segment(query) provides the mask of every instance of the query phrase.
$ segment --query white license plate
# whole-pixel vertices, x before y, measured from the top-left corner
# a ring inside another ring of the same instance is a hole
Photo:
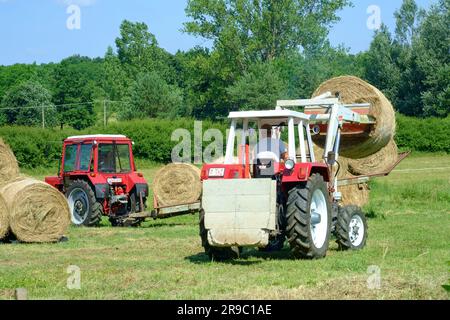
[[[225,172],[225,168],[210,168],[209,171],[209,177],[223,177]]]
[[[109,184],[122,183],[122,179],[120,178],[108,178],[107,181]]]

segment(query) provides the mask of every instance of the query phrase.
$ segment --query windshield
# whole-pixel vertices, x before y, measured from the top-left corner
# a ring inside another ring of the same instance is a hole
[[[125,173],[131,171],[129,144],[99,144],[99,162],[98,167],[100,172],[107,173]]]

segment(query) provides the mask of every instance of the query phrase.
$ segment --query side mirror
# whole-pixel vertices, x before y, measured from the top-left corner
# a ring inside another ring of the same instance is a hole
[[[332,151],[329,151],[327,155],[327,160],[326,158],[328,165],[333,166],[336,162],[336,153]]]

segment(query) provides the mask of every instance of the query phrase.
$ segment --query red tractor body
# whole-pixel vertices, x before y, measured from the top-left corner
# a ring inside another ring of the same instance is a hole
[[[133,143],[129,138],[119,135],[90,135],[86,136],[74,136],[64,140],[60,168],[58,172],[58,176],[46,177],[45,181],[67,195],[72,213],[72,220],[74,224],[90,226],[99,223],[99,215],[107,215],[113,224],[119,225],[127,218],[130,213],[140,212],[144,210],[149,191],[147,182],[141,173],[137,172],[132,150]]]

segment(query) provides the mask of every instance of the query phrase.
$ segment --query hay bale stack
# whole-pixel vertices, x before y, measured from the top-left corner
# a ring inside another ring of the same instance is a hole
[[[394,138],[396,126],[395,113],[392,105],[382,92],[373,86],[359,78],[352,76],[344,76],[331,79],[321,84],[318,89],[314,92],[313,97],[317,96],[329,91],[334,95],[339,93],[342,102],[349,104],[356,103],[371,103],[369,114],[376,119],[376,124],[369,126],[367,130],[363,134],[355,135],[342,135],[340,152],[342,156],[354,159],[364,158],[372,155],[379,151],[389,143]],[[325,136],[320,135],[313,137],[316,143],[323,146],[325,141]]]
[[[153,190],[159,205],[160,206],[168,206],[192,203],[200,199],[202,190],[202,186],[200,178],[201,170],[192,164],[179,163],[181,164],[170,164],[162,168],[157,172],[153,182]]]
[[[4,238],[5,238],[8,233],[9,229],[9,225],[8,210],[5,199],[0,194],[0,240]]]
[[[8,181],[15,178],[19,175],[19,167],[16,159],[13,153],[8,145],[7,146],[1,138],[0,140],[0,184],[3,184]]]
[[[0,187],[0,193],[4,198],[9,209],[9,217],[10,229],[19,241],[30,243],[49,242],[54,242],[59,241],[66,231],[70,223],[70,214],[68,205],[66,200],[62,193],[48,184],[34,179],[24,177],[20,177]]]

